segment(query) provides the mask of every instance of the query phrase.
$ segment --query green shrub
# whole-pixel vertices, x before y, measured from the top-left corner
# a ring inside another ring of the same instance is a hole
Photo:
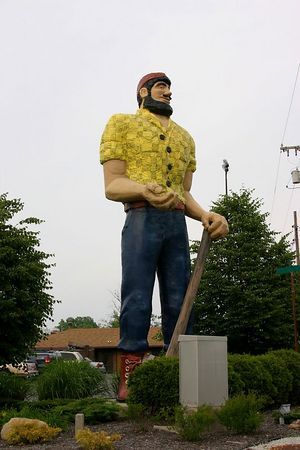
[[[85,417],[85,423],[90,425],[115,420],[119,417],[120,407],[116,403],[106,400],[99,398],[86,398],[79,400],[75,400],[64,405],[54,407],[53,412],[56,414],[60,415],[70,422],[74,422],[76,413],[83,413]]]
[[[259,411],[261,409],[263,401],[253,394],[246,395],[242,394],[227,400],[225,404],[218,413],[219,420],[227,429],[240,434],[253,432],[257,430],[263,421],[263,417]]]
[[[260,395],[264,394],[268,397],[271,397],[273,402],[277,405],[287,402],[289,398],[289,394],[292,389],[292,384],[293,378],[290,372],[286,363],[282,358],[278,358],[275,354],[267,353],[267,354],[258,356],[256,357],[258,362],[261,362],[265,369],[271,375],[272,381],[272,389],[269,393],[266,388]]]
[[[189,412],[184,408],[180,406],[176,408],[175,415],[175,427],[179,433],[185,440],[190,441],[197,441],[200,439],[203,432],[209,429],[209,428],[216,420],[216,415],[212,407],[208,405],[203,405],[194,412]]]
[[[0,393],[1,403],[3,404],[8,403],[5,401],[18,400],[24,400],[28,391],[29,387],[28,381],[15,375],[4,371],[0,371]]]
[[[95,368],[91,367],[88,362],[66,362],[59,360],[52,362],[37,379],[37,391],[39,400],[61,398],[78,399],[83,398],[97,394],[104,394],[107,390],[105,375]]]
[[[266,403],[272,403],[277,391],[273,384],[272,376],[263,362],[257,356],[233,354],[228,356],[228,362],[235,374],[236,379],[239,382],[235,384],[235,390],[234,392],[230,385],[229,388],[231,395],[254,393],[261,397],[265,396]]]
[[[241,378],[241,374],[237,371],[237,367],[235,367],[234,363],[232,363],[234,357],[230,355],[228,355],[228,381],[229,395],[230,397],[243,393],[245,389],[245,384]]]
[[[158,357],[149,361],[148,361],[137,367],[130,377],[128,382],[129,392],[128,403],[141,404],[152,414],[158,413],[161,408],[175,408],[179,402],[179,363],[177,358]]]
[[[300,354],[292,350],[278,350],[269,353],[275,357],[284,361],[287,368],[292,377],[292,383],[288,398],[288,402],[297,405],[300,403]]]
[[[29,419],[37,419],[46,422],[49,426],[58,427],[62,429],[66,430],[68,426],[68,421],[58,413],[53,410],[49,410],[47,411],[32,407],[29,403],[25,403],[23,407],[19,410],[13,409],[9,409],[5,410],[0,413],[0,426],[2,426],[12,418],[17,417],[23,418],[25,417]]]
[[[65,400],[59,400],[28,402],[24,402],[23,407],[18,409],[9,409],[1,411],[0,416],[0,427],[10,419],[14,417],[23,417],[42,420],[51,426],[59,427],[65,430],[70,423],[74,423],[76,413],[83,413],[85,417],[85,424],[94,424],[116,420],[119,416],[120,408],[116,403],[100,398],[86,398],[84,399],[71,401]]]
[[[148,412],[142,404],[136,404],[130,403],[129,402],[128,407],[126,414],[127,418],[133,421],[138,421],[148,416]]]

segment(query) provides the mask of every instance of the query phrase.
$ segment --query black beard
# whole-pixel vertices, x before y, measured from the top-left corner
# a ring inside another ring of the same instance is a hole
[[[144,99],[143,107],[151,112],[151,113],[169,117],[172,115],[173,111],[172,107],[169,104],[155,100],[150,96],[152,95],[147,95]]]

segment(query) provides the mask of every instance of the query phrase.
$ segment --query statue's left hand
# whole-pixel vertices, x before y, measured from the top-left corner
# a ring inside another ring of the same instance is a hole
[[[218,239],[227,235],[229,231],[229,228],[227,220],[221,215],[217,213],[211,212],[205,212],[201,218],[202,223],[204,228],[207,230],[210,235],[211,239]]]

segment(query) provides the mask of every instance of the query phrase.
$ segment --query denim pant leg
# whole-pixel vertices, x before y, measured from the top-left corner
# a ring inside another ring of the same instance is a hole
[[[148,348],[147,336],[149,331],[152,309],[152,298],[156,269],[161,246],[161,238],[160,223],[157,219],[156,210],[153,208],[141,208],[139,209],[133,209],[128,211],[124,227],[122,233],[122,275],[121,298],[120,333],[120,340],[118,348],[127,352],[135,352],[146,351]]]
[[[190,261],[189,244],[184,213],[179,211],[172,211],[170,219],[163,244],[158,265],[158,277],[160,290],[160,294],[162,317],[162,330],[164,338],[164,348],[167,349],[171,339],[179,315],[190,277]],[[191,333],[191,320],[187,329],[187,333]]]

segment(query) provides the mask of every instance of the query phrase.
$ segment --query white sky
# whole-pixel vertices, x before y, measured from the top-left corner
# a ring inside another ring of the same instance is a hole
[[[120,288],[120,235],[124,219],[122,205],[105,200],[102,171],[98,162],[99,139],[109,116],[117,112],[133,113],[137,107],[135,96],[136,85],[141,76],[151,71],[165,71],[172,80],[174,119],[191,133],[197,144],[198,169],[194,177],[193,196],[207,209],[224,191],[223,157],[229,161],[230,169],[228,176],[229,189],[237,191],[242,187],[255,188],[255,195],[264,200],[266,212],[273,208],[271,225],[274,230],[286,233],[292,231],[293,209],[299,211],[300,190],[286,189],[292,169],[299,165],[300,157],[287,156],[279,151],[300,58],[300,0],[171,0],[144,2],[133,0],[0,0],[0,124],[0,192],[8,192],[10,198],[20,197],[25,204],[24,216],[33,216],[46,220],[40,228],[43,250],[55,254],[56,267],[53,272],[53,294],[63,302],[55,307],[54,325],[63,317],[91,315],[97,322],[107,318],[112,309],[112,292]],[[283,145],[300,145],[300,80],[298,81]],[[199,239],[202,233],[200,224],[189,222],[190,239]],[[154,312],[159,315],[159,301],[154,299]]]

